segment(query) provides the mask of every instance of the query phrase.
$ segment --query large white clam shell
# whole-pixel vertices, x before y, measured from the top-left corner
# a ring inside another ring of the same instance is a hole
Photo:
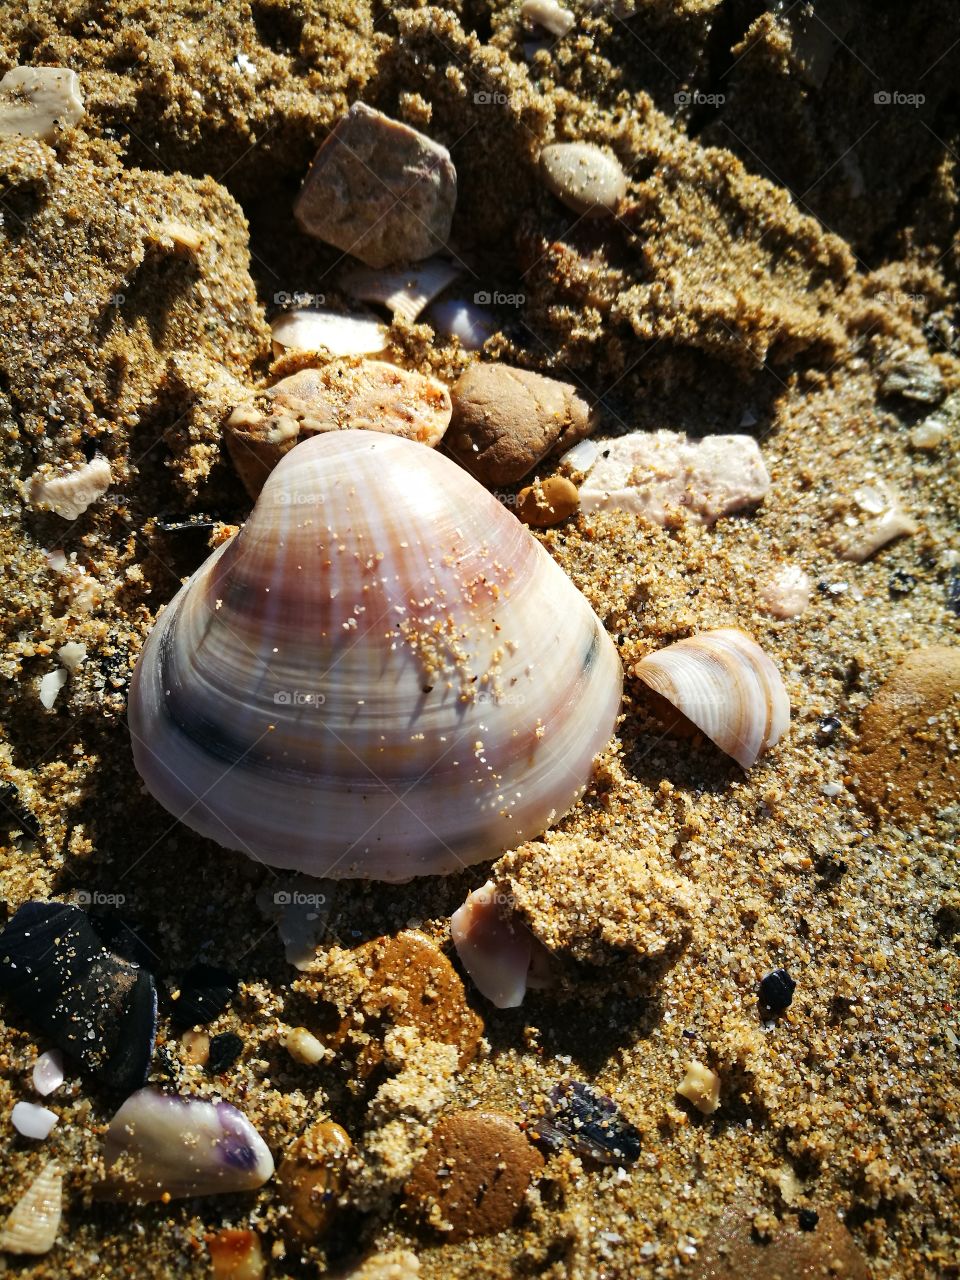
[[[315,437],[294,448],[271,474],[245,527],[205,563],[159,618],[132,679],[129,718],[137,766],[155,798],[194,830],[261,860],[314,875],[402,881],[418,874],[441,874],[494,856],[545,830],[576,801],[590,777],[592,760],[612,734],[620,702],[622,672],[615,648],[588,604],[544,549],[496,499],[455,463],[422,445],[384,434],[348,430]]]
[[[723,751],[734,758],[744,769],[750,768],[761,754],[778,742],[790,724],[790,701],[776,665],[754,640],[736,628],[724,628],[697,634],[644,657],[634,668],[634,674],[677,709]]]

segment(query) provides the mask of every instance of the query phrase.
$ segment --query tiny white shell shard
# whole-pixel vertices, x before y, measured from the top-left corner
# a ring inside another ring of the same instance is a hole
[[[66,68],[17,66],[8,71],[0,81],[0,137],[35,137],[49,142],[54,140],[59,130],[77,124],[84,114],[84,105],[76,72]]]
[[[341,271],[339,279],[340,287],[351,297],[359,301],[379,304],[389,309],[394,317],[400,316],[413,323],[429,303],[463,273],[461,267],[445,258],[433,257],[404,269],[378,270],[363,265],[351,266]]]
[[[59,668],[47,673],[39,680],[39,699],[46,710],[52,709],[60,692],[67,682],[69,673],[63,668]]]
[[[386,327],[373,317],[353,316],[322,309],[303,308],[282,313],[271,322],[274,353],[287,349],[327,352],[334,357],[372,354],[383,350],[387,345]]]
[[[532,934],[518,919],[508,920],[501,912],[493,880],[488,880],[484,885],[470,893],[460,908],[452,914],[450,923],[452,939],[460,961],[479,990],[498,1008],[515,1008],[522,1003],[527,987],[527,976],[531,965]]]
[[[62,1210],[62,1175],[56,1162],[48,1161],[14,1206],[0,1230],[0,1251],[22,1254],[45,1255],[54,1245],[60,1225]]]
[[[107,1131],[104,1156],[110,1193],[121,1199],[157,1200],[239,1192],[259,1188],[273,1175],[274,1160],[259,1133],[239,1110],[226,1102],[213,1103],[197,1098],[162,1094],[148,1087],[131,1094],[113,1117]]]
[[[63,1055],[59,1049],[52,1049],[39,1056],[33,1068],[32,1077],[34,1089],[42,1096],[47,1096],[56,1091],[64,1082],[64,1062]]]
[[[437,333],[449,338],[456,337],[464,350],[479,350],[483,345],[499,328],[491,317],[488,309],[478,304],[461,299],[445,299],[433,303],[427,313],[427,319]]]
[[[521,9],[521,18],[529,24],[538,26],[559,38],[568,34],[575,24],[575,13],[560,6],[556,0],[524,0]]]
[[[776,666],[755,641],[738,629],[725,628],[698,634],[646,656],[634,667],[634,674],[679,711],[721,749],[748,770],[761,754],[776,744],[789,726],[790,710],[788,695]]]
[[[23,1136],[35,1141],[45,1140],[56,1125],[59,1118],[55,1112],[38,1104],[20,1101],[12,1108],[11,1119],[14,1128]]]
[[[51,510],[67,520],[76,520],[98,499],[108,490],[112,480],[110,462],[104,457],[98,454],[94,459],[72,470],[57,474],[41,471],[35,473],[27,480],[27,496],[30,506],[35,509]]]

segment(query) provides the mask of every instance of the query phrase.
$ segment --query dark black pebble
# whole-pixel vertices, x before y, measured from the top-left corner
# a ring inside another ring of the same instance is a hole
[[[771,971],[764,976],[759,985],[759,1001],[762,1011],[772,1013],[780,1013],[787,1009],[791,1003],[796,986],[796,982],[791,978],[785,969],[779,968]]]
[[[206,1025],[217,1017],[226,1009],[236,992],[238,983],[236,977],[224,969],[203,962],[194,965],[183,974],[179,984],[179,995],[172,1003],[171,1019],[175,1028],[182,1029]]]
[[[544,1113],[528,1124],[528,1134],[536,1142],[550,1151],[558,1151],[565,1147],[599,1163],[624,1166],[633,1163],[640,1157],[641,1135],[638,1129],[623,1118],[615,1102],[586,1084],[569,1080],[552,1087]]]
[[[842,726],[841,720],[836,715],[828,714],[819,719],[816,734],[817,745],[827,745],[833,741]]]
[[[819,1216],[813,1209],[805,1208],[800,1210],[798,1217],[798,1224],[802,1231],[811,1231],[815,1229],[819,1221]]]
[[[124,959],[106,948],[85,913],[79,907],[52,902],[32,901],[22,906],[0,934],[0,990],[45,1036],[105,1084],[129,1094],[145,1082],[154,1046],[157,1026],[157,1000],[154,979],[148,971]]]
[[[235,1033],[225,1032],[211,1038],[208,1060],[206,1066],[208,1072],[215,1075],[226,1071],[233,1066],[243,1049],[243,1040]]]
[[[903,570],[895,570],[888,579],[888,590],[892,597],[900,597],[908,594],[913,591],[917,584],[917,577]]]

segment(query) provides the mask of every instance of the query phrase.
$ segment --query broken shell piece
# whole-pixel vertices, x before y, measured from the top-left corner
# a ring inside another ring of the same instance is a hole
[[[73,70],[56,67],[37,67],[17,66],[8,71],[0,81],[0,137],[34,137],[50,142],[55,138],[59,129],[77,124],[85,112],[77,75]]]
[[[373,317],[347,315],[324,309],[303,308],[281,313],[271,323],[274,354],[280,354],[286,349],[323,352],[332,357],[373,354],[383,350],[388,343],[386,327]]]
[[[62,668],[58,668],[53,671],[46,673],[39,681],[39,699],[46,710],[52,709],[60,692],[67,682],[68,678],[68,672]]]
[[[942,373],[924,348],[912,349],[902,345],[889,355],[882,366],[879,388],[883,395],[895,395],[922,403],[936,404],[943,398],[944,390]]]
[[[27,481],[27,497],[32,509],[51,510],[65,519],[76,520],[98,499],[107,491],[112,481],[111,469],[108,460],[98,454],[94,459],[73,470],[64,472],[58,475],[41,470],[33,474]]]
[[[487,339],[497,332],[498,325],[481,306],[462,299],[448,299],[434,302],[428,310],[426,318],[437,333],[448,338],[456,338],[464,350],[473,351],[482,348]]]
[[[689,1062],[685,1077],[677,1088],[677,1093],[690,1102],[699,1111],[705,1115],[713,1114],[720,1106],[720,1076],[700,1062],[695,1059]]]
[[[428,304],[455,280],[462,273],[459,266],[442,257],[434,257],[408,268],[389,271],[375,269],[361,265],[349,267],[340,273],[339,283],[344,292],[356,300],[383,305],[390,310],[394,318],[400,316],[413,324]]]
[[[634,674],[670,704],[746,770],[752,766],[759,756],[777,743],[789,726],[790,708],[788,695],[776,666],[751,637],[732,627],[697,634],[644,657],[634,668]]]
[[[54,1049],[46,1052],[39,1056],[33,1068],[32,1077],[33,1086],[37,1093],[44,1097],[56,1091],[64,1082],[64,1065],[63,1054],[58,1050]]]
[[[575,15],[569,10],[562,7],[554,0],[524,0],[520,10],[523,22],[542,28],[558,38],[567,35],[575,23]]]
[[[164,1094],[147,1087],[132,1094],[115,1114],[106,1132],[105,1155],[109,1195],[117,1198],[150,1201],[237,1192],[259,1188],[273,1175],[274,1161],[261,1136],[241,1112],[227,1102],[213,1103],[198,1098]]]
[[[858,563],[865,562],[890,542],[901,537],[914,535],[919,529],[917,522],[903,510],[896,492],[886,484],[863,485],[854,492],[853,499],[860,510],[873,517],[846,530],[836,540],[835,547],[840,558]]]
[[[807,574],[796,565],[783,565],[762,587],[760,593],[761,604],[765,611],[774,617],[781,619],[790,619],[799,616],[809,604],[811,595],[811,583]]]
[[[641,1132],[624,1118],[614,1100],[585,1083],[567,1079],[554,1086],[548,1094],[542,1114],[531,1120],[528,1130],[532,1139],[550,1151],[559,1151],[565,1147],[598,1163],[625,1166],[636,1162],[641,1152]]]
[[[212,1280],[259,1280],[265,1273],[265,1261],[259,1236],[253,1230],[225,1228],[213,1234],[209,1234],[205,1237],[210,1256]]]
[[[463,904],[451,917],[451,934],[459,959],[476,986],[498,1008],[517,1008],[522,1003],[528,986],[547,986],[544,976],[549,954],[520,919],[509,914],[510,903],[505,904],[491,879],[469,895]],[[508,905],[508,914],[502,914],[501,906]],[[534,973],[534,958],[538,964]]]
[[[152,243],[166,250],[171,250],[176,253],[194,258],[200,251],[206,239],[205,232],[176,219],[169,219],[154,226],[150,234]]]
[[[50,1160],[43,1168],[14,1206],[0,1230],[0,1251],[22,1254],[45,1255],[55,1243],[60,1224],[62,1211],[62,1175],[56,1162]]]
[[[60,1119],[56,1113],[38,1104],[22,1101],[15,1104],[12,1110],[11,1119],[13,1126],[21,1136],[37,1141],[45,1140]]]

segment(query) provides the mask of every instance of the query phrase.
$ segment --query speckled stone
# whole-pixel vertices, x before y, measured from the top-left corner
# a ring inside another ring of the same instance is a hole
[[[938,646],[915,650],[899,665],[862,714],[858,747],[852,759],[852,769],[859,798],[872,810],[910,823],[957,800],[958,754],[949,750],[960,745],[960,647]]]
[[[818,1223],[810,1230],[803,1230],[794,1216],[784,1221],[768,1241],[762,1243],[754,1236],[751,1213],[731,1208],[704,1242],[694,1263],[685,1273],[692,1280],[870,1280],[869,1269],[847,1228],[832,1212],[820,1210]]]
[[[552,144],[544,147],[540,155],[540,172],[545,185],[559,200],[576,213],[589,217],[601,217],[614,213],[626,194],[627,179],[618,160],[598,147],[587,143],[573,142]]]
[[[409,127],[357,101],[339,121],[317,153],[295,205],[295,217],[304,233],[333,245],[375,268],[426,258],[447,244],[458,190],[456,171],[446,148]]]
[[[435,1128],[426,1152],[405,1186],[406,1208],[420,1221],[441,1233],[446,1241],[458,1242],[473,1236],[486,1236],[505,1230],[514,1223],[530,1183],[543,1165],[543,1158],[509,1117],[493,1112],[462,1111],[443,1118]]]

